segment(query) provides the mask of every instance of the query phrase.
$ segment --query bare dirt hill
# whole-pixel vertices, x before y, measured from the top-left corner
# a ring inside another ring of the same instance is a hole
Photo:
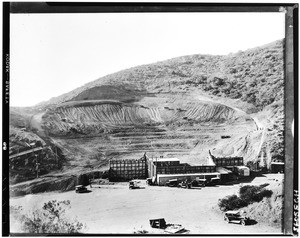
[[[262,160],[267,167],[272,159],[284,160],[283,127],[283,41],[280,40],[264,46],[225,56],[199,55],[184,56],[152,64],[139,66],[102,77],[70,92],[40,104],[25,113],[27,118],[33,118],[29,133],[33,133],[48,144],[54,144],[61,152],[58,159],[65,159],[60,170],[54,170],[51,174],[76,174],[93,170],[106,170],[109,158],[139,158],[146,152],[151,156],[179,157],[182,161],[204,165],[209,148],[217,155],[226,156],[234,155],[243,156],[246,163],[253,163]],[[19,123],[25,111],[15,110],[12,114],[12,133],[23,126]],[[17,145],[18,138],[10,142]]]

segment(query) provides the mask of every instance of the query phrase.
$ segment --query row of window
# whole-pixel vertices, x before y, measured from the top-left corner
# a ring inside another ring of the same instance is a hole
[[[140,170],[145,169],[147,168],[144,166],[113,166],[115,167],[111,167],[111,169],[123,170],[126,169],[137,170],[142,169]]]
[[[121,174],[117,174],[117,176],[124,177],[132,176],[135,177],[144,177],[147,175],[144,173],[131,173],[133,174],[129,173],[125,174],[123,173],[119,173]]]
[[[144,163],[145,165],[145,161],[132,161],[129,160],[125,161],[112,161],[114,162],[110,161],[110,164],[129,164],[129,163],[131,164],[134,163],[132,164],[139,163],[139,164]]]
[[[216,165],[218,166],[227,165],[235,166],[233,165],[241,165],[244,163],[241,161],[216,161]]]
[[[110,166],[123,165],[141,165],[139,166],[144,165],[145,167],[145,163],[114,163],[112,164],[111,162]]]
[[[186,170],[180,170],[182,171],[175,170],[177,171],[173,170],[163,170],[157,171],[157,174],[179,174],[183,173],[181,174],[192,173],[207,173],[214,172],[217,170],[213,170],[214,169],[210,170],[204,170],[200,171]]]
[[[195,166],[189,167],[181,166],[177,166],[175,167],[157,167],[157,170],[161,170],[165,169],[170,170],[177,170],[181,171],[179,170],[188,171],[186,170],[193,171],[204,171],[209,170],[207,171],[214,170],[215,170],[215,166]]]

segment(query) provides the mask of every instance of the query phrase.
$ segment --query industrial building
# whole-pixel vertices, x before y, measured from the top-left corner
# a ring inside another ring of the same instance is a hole
[[[192,180],[205,179],[209,181],[213,178],[217,178],[225,182],[231,180],[233,177],[233,173],[243,176],[250,176],[250,168],[243,166],[243,157],[216,157],[212,155],[210,151],[206,164],[197,165],[193,165],[186,163],[181,163],[178,158],[148,158],[145,153],[141,159],[121,160],[110,160],[109,167],[110,165],[109,176],[110,180],[116,181],[151,178],[153,183],[159,185],[165,185],[170,180],[176,179],[181,181],[188,180]]]
[[[176,179],[179,181],[183,181],[187,180],[191,181],[193,180],[206,179],[209,181],[213,178],[220,178],[220,173],[216,172],[212,172],[214,173],[195,173],[189,174],[191,173],[183,174],[157,174],[156,179],[156,184],[161,186],[166,185],[167,182],[171,180]]]
[[[227,180],[228,178],[230,179],[232,172],[240,176],[244,176],[245,177],[250,176],[250,169],[244,165],[243,157],[216,157],[209,152],[209,156],[214,163],[216,167],[216,170],[220,172],[222,175],[221,174],[221,179],[223,178]]]
[[[138,159],[123,160],[119,160],[113,159],[109,161],[109,177],[110,181],[125,181],[133,179],[146,179],[148,174],[147,171],[147,159],[145,155],[142,158]]]
[[[151,178],[153,182],[159,185],[165,185],[169,180],[173,179],[177,179],[182,181],[188,179],[188,180],[201,179],[210,179],[213,177],[220,177],[220,173],[216,172],[216,166],[211,164],[207,165],[192,165],[185,163],[180,163],[180,160],[176,158],[154,158],[152,159],[148,159],[148,177]]]

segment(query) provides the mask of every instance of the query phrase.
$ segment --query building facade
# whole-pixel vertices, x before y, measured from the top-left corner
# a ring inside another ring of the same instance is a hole
[[[188,178],[191,179],[199,178],[203,178],[204,175],[209,177],[219,175],[216,171],[216,165],[192,165],[185,163],[180,163],[180,160],[176,158],[155,158],[153,159],[148,159],[148,177],[155,181],[159,185],[164,185],[168,180],[176,178],[180,180],[183,180]]]
[[[109,180],[112,181],[126,181],[134,179],[146,179],[148,174],[147,168],[146,157],[143,157],[139,159],[121,160],[119,160],[113,159],[109,161]]]
[[[216,157],[212,155],[210,151],[209,150],[209,155],[210,157],[214,163],[216,167],[224,167],[229,169],[233,169],[236,166],[243,166],[244,164],[243,157]]]

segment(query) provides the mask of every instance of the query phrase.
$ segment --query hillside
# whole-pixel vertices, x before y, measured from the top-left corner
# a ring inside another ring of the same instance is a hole
[[[181,92],[185,93],[196,88],[206,91],[214,95],[236,99],[240,99],[249,103],[255,106],[257,110],[261,110],[266,106],[277,101],[282,101],[283,97],[284,74],[283,67],[283,39],[267,45],[225,56],[199,55],[184,56],[152,64],[139,66],[111,74],[91,82],[70,92],[45,102],[44,105],[56,104],[68,101],[81,100],[96,100],[111,99],[112,95],[117,95],[118,100],[122,101],[131,100],[137,100],[144,95],[151,93],[156,93],[169,92],[174,93]]]
[[[213,150],[215,155],[228,156],[243,156],[246,163],[250,165],[260,162],[261,166],[269,166],[271,160],[275,159],[284,160],[283,129],[284,116],[283,109],[283,39],[267,45],[225,56],[199,55],[184,56],[147,65],[138,66],[105,76],[67,93],[40,104],[30,110],[16,109],[11,111],[11,134],[25,126],[28,133],[32,133],[48,145],[50,144],[60,151],[58,158],[61,162],[59,170],[53,169],[53,173],[72,175],[93,170],[106,170],[109,158],[125,159],[130,158],[140,158],[145,152],[150,156],[179,157],[184,163],[205,164],[208,150]],[[16,144],[21,138],[12,137],[11,145]]]

